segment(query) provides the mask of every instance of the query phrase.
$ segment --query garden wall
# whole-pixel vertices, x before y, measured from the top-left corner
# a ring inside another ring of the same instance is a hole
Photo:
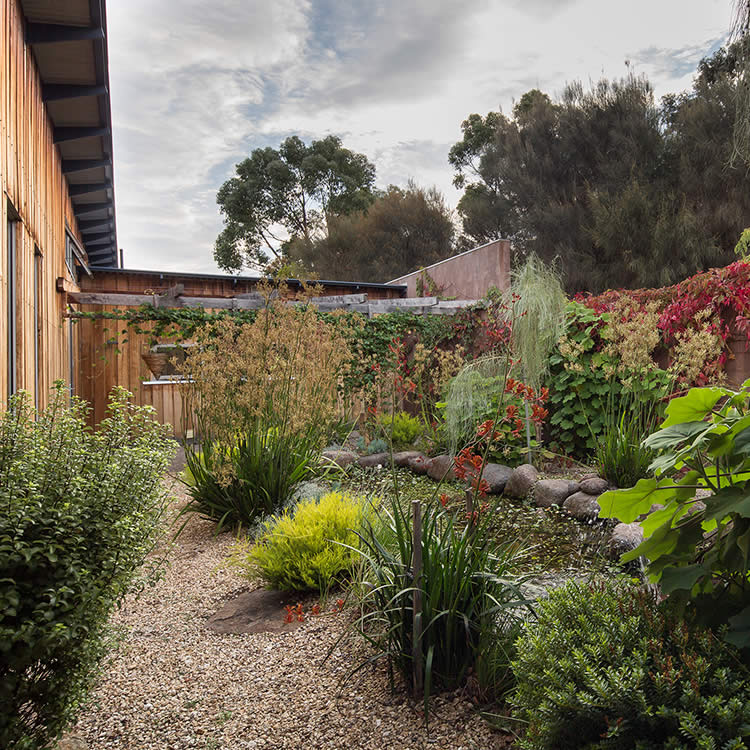
[[[493,285],[504,292],[510,287],[510,240],[499,239],[388,282],[392,285],[406,285],[406,296],[411,297],[436,295],[461,299],[482,299]],[[432,281],[437,288],[430,288]]]

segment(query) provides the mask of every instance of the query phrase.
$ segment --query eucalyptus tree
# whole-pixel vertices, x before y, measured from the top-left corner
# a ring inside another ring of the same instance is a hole
[[[271,260],[281,259],[290,243],[299,242],[310,244],[326,234],[329,218],[365,209],[374,199],[375,166],[364,155],[345,148],[337,136],[329,136],[306,145],[298,136],[290,136],[276,149],[269,147],[253,149],[249,157],[236,165],[235,176],[226,181],[218,191],[217,200],[225,224],[214,245],[214,256],[220,267],[227,271],[239,271],[242,267],[263,268]]]

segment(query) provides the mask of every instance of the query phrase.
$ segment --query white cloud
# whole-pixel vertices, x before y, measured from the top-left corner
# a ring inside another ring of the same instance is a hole
[[[240,160],[257,146],[276,144],[294,132],[309,140],[332,132],[342,135],[347,146],[366,153],[377,165],[379,184],[403,184],[410,176],[423,184],[437,184],[454,204],[457,198],[447,160],[448,148],[460,137],[460,122],[470,113],[510,107],[527,89],[538,86],[554,96],[568,81],[623,76],[627,58],[635,72],[649,75],[658,95],[690,86],[694,67],[730,26],[732,0],[634,0],[630,4],[590,0],[486,0],[469,4],[459,0],[382,0],[370,3],[335,0],[216,1],[184,0],[156,3],[145,0],[111,0],[108,11],[119,240],[129,267],[213,272],[212,243],[221,227],[214,193]]]

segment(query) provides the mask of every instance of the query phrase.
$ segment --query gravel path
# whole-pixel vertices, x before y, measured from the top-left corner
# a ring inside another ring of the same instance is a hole
[[[214,524],[192,518],[169,555],[169,566],[162,581],[136,598],[129,598],[113,620],[123,633],[120,645],[107,664],[91,702],[72,732],[74,746],[97,750],[120,748],[151,750],[277,748],[395,748],[496,749],[507,747],[508,738],[491,730],[461,696],[440,697],[432,702],[436,714],[431,720],[429,734],[424,730],[419,710],[401,697],[391,695],[383,671],[367,671],[363,679],[340,690],[340,680],[358,659],[356,643],[342,643],[325,664],[323,659],[346,625],[346,614],[312,618],[291,632],[220,636],[206,629],[204,622],[226,602],[249,588],[247,582],[225,566],[226,552],[233,539],[229,533],[213,537]]]

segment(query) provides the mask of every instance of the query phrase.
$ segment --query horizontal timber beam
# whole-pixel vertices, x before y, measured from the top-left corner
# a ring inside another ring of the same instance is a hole
[[[99,211],[111,209],[112,207],[111,202],[97,202],[99,203],[82,204],[74,205],[73,209],[75,216],[80,217],[90,215]]]
[[[42,97],[44,102],[94,96],[100,96],[108,94],[108,88],[104,85],[86,85],[64,84],[54,84],[49,83],[43,84],[42,93]]]
[[[83,236],[113,228],[113,221],[109,218],[100,220],[84,220],[78,222],[78,229]]]
[[[261,298],[247,296],[242,298],[184,297],[179,286],[162,295],[84,292],[69,295],[73,301],[79,304],[129,307],[147,305],[152,307],[244,310],[257,310],[265,307],[265,301]],[[359,297],[363,295],[333,295],[329,297],[317,297],[314,303],[322,311],[341,309],[353,312],[358,312],[372,316],[397,311],[408,311],[418,314],[435,314],[450,315],[460,309],[476,304],[477,300],[457,300],[438,302],[436,298],[413,298],[386,300],[368,303],[341,301],[341,297]],[[291,299],[288,304],[298,306],[306,303]],[[90,256],[94,263],[98,253]]]
[[[62,168],[63,174],[68,174],[103,167],[111,166],[113,160],[109,157],[99,159],[70,159],[62,161]]]
[[[85,238],[84,242],[88,253],[88,248],[94,246],[111,245],[114,240],[114,235],[108,232],[94,235],[90,235]]]
[[[70,196],[75,197],[89,193],[107,190],[112,188],[112,184],[110,180],[105,182],[91,183],[77,184],[69,185],[68,190]]]
[[[27,43],[32,45],[74,41],[99,40],[105,37],[104,30],[101,26],[93,27],[88,27],[40,23],[27,23],[25,39]]]
[[[110,134],[111,130],[108,126],[90,126],[88,127],[55,127],[53,139],[55,144],[99,136],[105,136]]]

